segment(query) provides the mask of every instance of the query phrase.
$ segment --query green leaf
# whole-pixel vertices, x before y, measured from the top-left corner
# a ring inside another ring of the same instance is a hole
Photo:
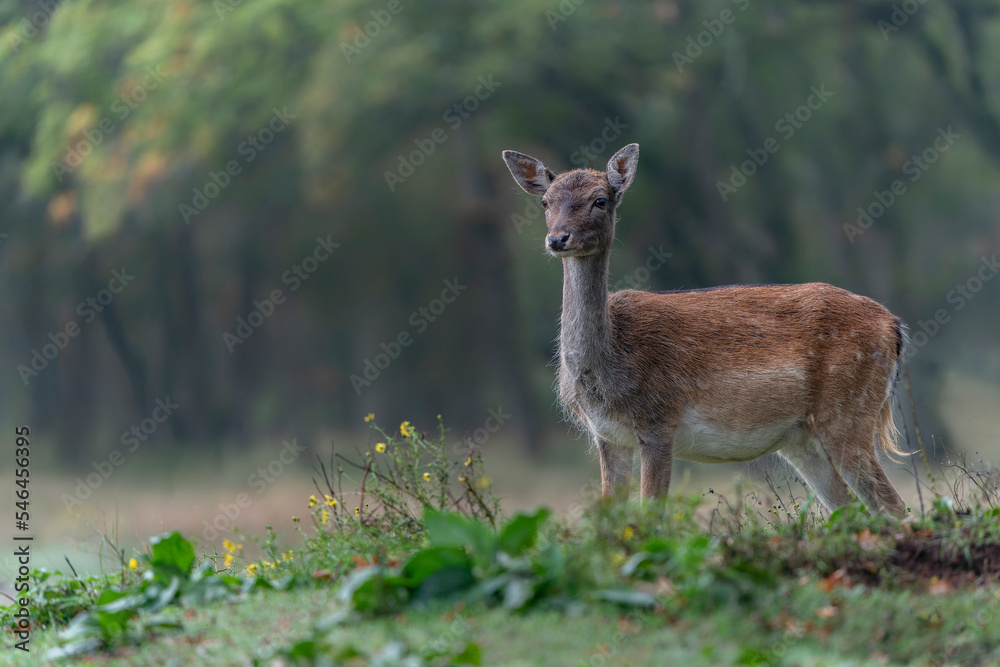
[[[453,658],[453,664],[460,665],[482,665],[482,652],[480,647],[476,643],[468,642],[462,652],[457,655]]]
[[[507,583],[504,589],[503,602],[505,609],[523,609],[533,596],[534,592],[534,587],[532,582],[521,577],[512,577]]]
[[[151,565],[158,578],[161,574],[179,576],[186,580],[195,562],[195,554],[193,545],[176,531],[151,538]]]
[[[401,574],[412,591],[411,601],[418,603],[426,602],[435,598],[446,597],[455,593],[470,589],[476,582],[472,570],[473,562],[463,549],[454,547],[433,547],[418,552],[411,557],[403,567]]]
[[[445,513],[430,509],[425,512],[424,519],[426,531],[431,545],[435,547],[446,547],[471,548],[480,563],[488,566],[494,559],[497,546],[497,541],[495,536],[487,525],[465,517],[456,513]]]
[[[541,508],[533,514],[524,514],[520,513],[513,518],[502,530],[499,537],[499,549],[512,556],[519,556],[535,545],[540,527],[549,517],[551,513],[547,508]]]

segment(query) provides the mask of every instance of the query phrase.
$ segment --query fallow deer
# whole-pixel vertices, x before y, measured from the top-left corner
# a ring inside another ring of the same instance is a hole
[[[702,462],[745,462],[776,452],[795,468],[830,511],[851,501],[848,486],[872,510],[902,514],[905,506],[877,460],[875,440],[888,455],[898,455],[892,401],[906,337],[904,324],[876,301],[824,283],[789,285],[742,285],[658,293],[630,290],[608,293],[609,260],[618,208],[636,173],[639,146],[631,143],[611,157],[605,173],[583,168],[556,175],[535,158],[508,150],[502,155],[516,182],[528,193],[542,198],[547,230],[545,249],[563,262],[564,276],[560,335],[558,381],[560,400],[589,434],[600,458],[603,495],[610,495],[630,476],[632,452],[639,449],[641,498],[667,494],[673,458]]]

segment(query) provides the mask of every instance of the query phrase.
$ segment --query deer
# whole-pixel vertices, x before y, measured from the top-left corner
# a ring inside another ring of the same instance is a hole
[[[705,463],[748,462],[775,452],[792,466],[830,512],[851,502],[851,490],[871,511],[903,516],[906,506],[879,463],[875,441],[890,459],[906,454],[896,445],[898,433],[891,406],[907,339],[906,326],[879,302],[829,284],[738,285],[660,292],[634,290],[608,291],[609,264],[618,207],[635,176],[640,146],[632,143],[613,154],[604,173],[588,168],[554,174],[540,160],[512,150],[503,151],[503,158],[515,181],[527,193],[541,198],[546,227],[544,251],[562,261],[564,274],[558,348],[557,392],[569,420],[588,433],[599,458],[603,497],[612,496],[630,480],[634,452],[638,451],[641,501],[667,495],[674,458]]]

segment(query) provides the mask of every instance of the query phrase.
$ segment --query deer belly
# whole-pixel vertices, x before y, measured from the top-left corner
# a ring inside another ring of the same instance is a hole
[[[802,421],[798,416],[773,423],[738,430],[715,423],[706,419],[696,411],[687,412],[673,434],[673,453],[676,458],[697,462],[712,463],[749,461],[774,452],[789,444],[799,441],[804,433]]]

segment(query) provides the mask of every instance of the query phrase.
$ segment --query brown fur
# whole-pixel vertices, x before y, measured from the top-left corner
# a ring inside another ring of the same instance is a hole
[[[508,150],[504,155],[514,177],[528,193],[543,196],[548,231],[546,248],[565,263],[560,343],[559,391],[561,400],[593,438],[601,460],[603,493],[610,494],[628,475],[630,447],[639,447],[642,497],[666,494],[674,455],[704,461],[749,460],[776,450],[802,474],[829,508],[849,502],[848,484],[870,508],[902,513],[904,504],[878,464],[875,439],[888,455],[897,454],[891,399],[905,335],[901,322],[875,301],[826,284],[743,286],[661,293],[628,290],[607,294],[609,255],[614,235],[616,206],[635,175],[639,147],[632,143],[610,159],[607,173],[581,169],[554,176],[540,161]]]

